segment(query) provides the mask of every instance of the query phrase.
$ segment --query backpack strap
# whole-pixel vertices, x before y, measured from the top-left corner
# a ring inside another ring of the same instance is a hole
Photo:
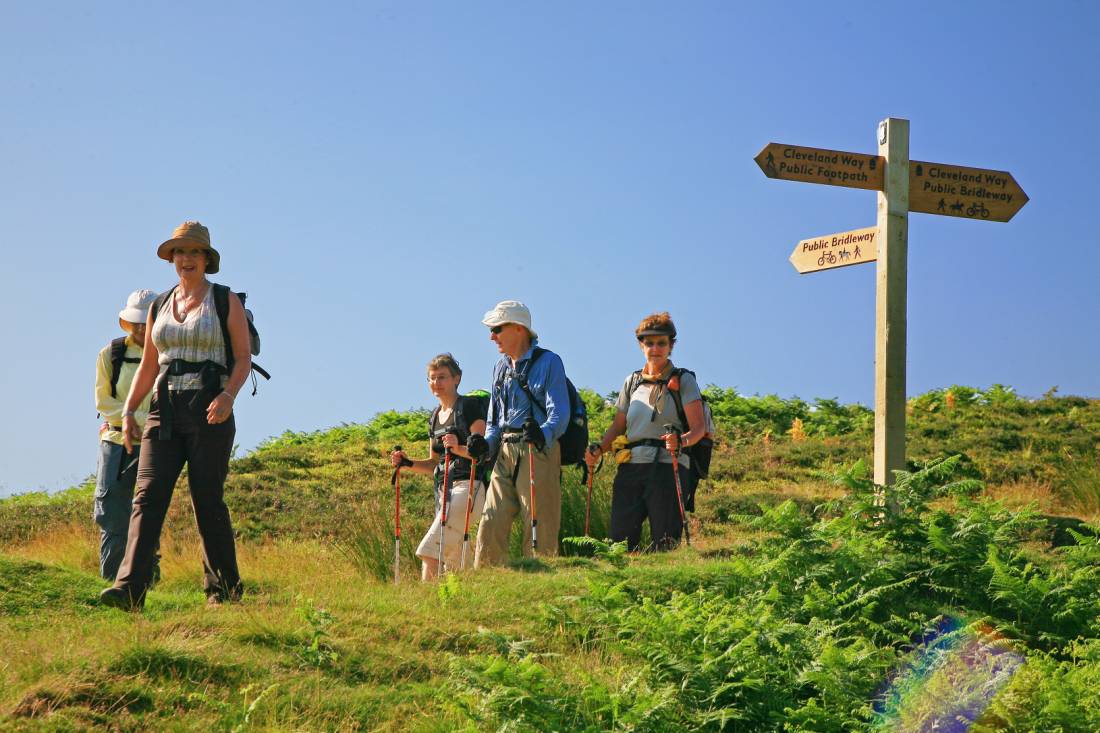
[[[230,290],[228,286],[217,284],[212,284],[216,312],[222,332],[226,355],[226,367],[228,375],[232,373],[235,363],[228,323],[229,309],[230,311],[229,298]]]
[[[667,389],[672,396],[676,407],[679,418],[685,431],[691,430],[690,429],[682,401],[682,396],[679,389],[672,389],[671,386]],[[685,373],[691,374],[694,378],[696,376],[694,372],[685,368],[675,368],[670,376],[670,381],[672,376],[677,377],[677,384],[679,380]]]
[[[531,404],[533,408],[538,406],[545,415],[547,409],[537,401],[529,387],[527,377],[534,364],[537,360],[546,350],[536,346],[523,371],[515,371],[515,377],[521,388]]]
[[[460,395],[453,409],[454,421],[454,427],[458,432],[460,440],[468,439],[469,435],[469,427],[466,422],[464,413],[467,403],[468,398],[464,395]]]
[[[110,360],[112,368],[110,380],[110,391],[112,398],[117,398],[117,384],[119,380],[123,363],[140,363],[141,358],[129,358],[125,356],[127,348],[127,337],[123,336],[112,340],[110,344]]]
[[[629,402],[634,392],[638,389],[642,382],[642,370],[636,370],[631,375],[627,390],[627,402]]]
[[[152,317],[155,318],[163,308],[168,299],[170,298],[178,286],[174,286],[158,296],[154,302],[151,309]],[[149,328],[151,328],[153,324],[149,323]]]

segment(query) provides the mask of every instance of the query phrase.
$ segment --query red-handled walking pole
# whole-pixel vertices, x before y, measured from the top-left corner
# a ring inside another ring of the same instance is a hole
[[[671,451],[672,457],[672,468],[682,525],[687,544],[690,548],[690,533],[686,517],[683,500],[679,472],[679,466],[678,457],[679,449]],[[667,424],[663,426],[667,433],[675,434],[677,438],[677,443],[679,447],[681,429],[671,424]]]
[[[469,529],[470,519],[474,498],[474,493],[476,489],[476,477],[477,459],[472,454],[470,458],[471,462],[470,476],[468,484],[468,494],[465,518],[462,553],[460,563],[460,569],[465,571],[469,540]]]

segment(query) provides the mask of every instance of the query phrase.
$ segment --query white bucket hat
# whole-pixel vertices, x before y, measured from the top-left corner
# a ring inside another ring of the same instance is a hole
[[[537,333],[532,327],[530,311],[524,303],[514,300],[508,300],[500,302],[483,316],[482,323],[491,328],[495,326],[512,323],[524,326],[528,331],[532,339],[537,339]]]
[[[159,294],[149,289],[141,289],[133,292],[127,298],[126,306],[119,313],[120,326],[126,331],[130,331],[125,323],[145,324],[147,320],[148,310]]]

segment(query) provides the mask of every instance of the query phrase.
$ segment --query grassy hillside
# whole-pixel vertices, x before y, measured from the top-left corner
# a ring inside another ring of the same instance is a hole
[[[0,501],[0,723],[4,730],[633,730],[928,730],[962,718],[976,722],[971,730],[1100,730],[1100,544],[1088,523],[1100,520],[1100,401],[1052,395],[1028,401],[999,386],[983,391],[957,386],[910,400],[911,469],[883,509],[863,467],[870,457],[872,415],[863,407],[708,391],[723,438],[693,521],[693,547],[660,556],[629,556],[603,543],[570,544],[571,556],[448,577],[441,585],[417,583],[412,548],[427,526],[432,500],[427,480],[403,481],[404,578],[392,585],[392,493],[385,453],[395,442],[423,449],[424,413],[383,413],[368,423],[309,433],[286,432],[233,462],[227,497],[240,537],[240,563],[249,590],[242,604],[209,610],[200,591],[201,563],[184,480],[174,500],[162,548],[164,576],[141,616],[97,607],[97,537],[90,519],[91,487]],[[568,470],[562,534],[579,535],[583,529],[584,493]],[[597,474],[594,535],[605,534],[611,468]],[[611,419],[603,398],[586,392],[596,431]]]

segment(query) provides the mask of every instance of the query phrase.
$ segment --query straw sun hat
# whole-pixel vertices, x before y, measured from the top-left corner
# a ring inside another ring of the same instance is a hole
[[[157,252],[158,257],[167,261],[171,262],[174,249],[179,246],[187,246],[198,247],[209,251],[209,260],[205,272],[210,275],[219,272],[220,260],[220,253],[211,246],[209,229],[197,221],[186,221],[175,229],[171,238],[159,245]]]

